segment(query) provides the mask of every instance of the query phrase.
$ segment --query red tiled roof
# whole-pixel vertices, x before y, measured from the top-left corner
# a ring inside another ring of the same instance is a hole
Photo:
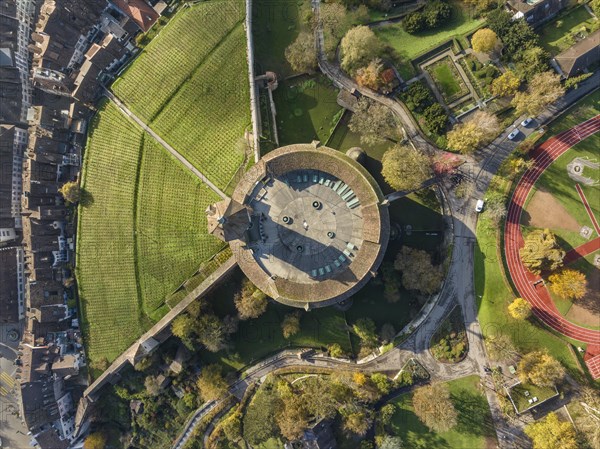
[[[128,16],[145,32],[148,31],[160,16],[152,7],[142,0],[112,0],[115,6]]]

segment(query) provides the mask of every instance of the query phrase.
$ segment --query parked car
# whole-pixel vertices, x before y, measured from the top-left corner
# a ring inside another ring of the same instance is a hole
[[[509,141],[510,140],[514,140],[517,135],[518,135],[520,131],[518,129],[514,129],[508,136]]]
[[[531,118],[527,118],[521,122],[521,126],[526,127],[534,120]]]
[[[478,213],[482,212],[484,205],[484,200],[480,199],[479,199],[476,204],[475,211]]]

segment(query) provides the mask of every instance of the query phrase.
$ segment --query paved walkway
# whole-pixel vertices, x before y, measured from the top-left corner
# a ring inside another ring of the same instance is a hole
[[[596,232],[599,237],[600,235],[600,226],[589,204],[585,195],[579,184],[576,184],[576,189],[581,200],[591,221]]]
[[[224,199],[228,196],[223,192],[214,184],[201,172],[197,169],[182,155],[157,134],[144,122],[126,107],[112,92],[107,89],[104,90],[106,96],[114,103],[118,106],[122,113],[130,118],[140,126],[145,131],[149,134],[169,152],[173,156],[210,188]]]
[[[600,250],[600,237],[596,237],[596,238],[568,251],[563,260],[564,266],[572,263],[582,257],[584,257],[595,252],[596,251]]]
[[[596,345],[600,345],[600,332],[575,325],[564,318],[557,310],[545,286],[539,283],[542,279],[539,275],[532,274],[522,263],[518,252],[524,243],[520,225],[520,219],[526,201],[533,186],[545,170],[549,166],[560,156],[574,145],[593,134],[600,131],[600,115],[598,115],[548,140],[538,147],[534,154],[535,165],[524,174],[515,189],[509,205],[505,229],[505,253],[510,277],[513,281],[520,295],[532,304],[534,314],[547,325],[561,334],[579,341]]]

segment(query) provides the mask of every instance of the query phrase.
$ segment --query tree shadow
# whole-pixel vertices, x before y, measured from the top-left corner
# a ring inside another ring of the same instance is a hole
[[[458,432],[480,436],[487,436],[493,433],[493,426],[487,401],[482,395],[463,390],[457,393],[452,393],[451,398],[458,413],[458,419],[457,424],[454,430]]]
[[[80,198],[79,202],[82,207],[90,207],[94,202],[94,198],[92,194],[92,193],[85,189],[81,188],[80,191]]]

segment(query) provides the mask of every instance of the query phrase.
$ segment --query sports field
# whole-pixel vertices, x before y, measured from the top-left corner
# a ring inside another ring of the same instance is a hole
[[[112,86],[114,93],[137,115],[221,189],[226,191],[239,168],[246,163],[246,155],[240,144],[246,130],[251,129],[246,47],[246,36],[243,24],[245,13],[244,1],[216,0],[182,8],[177,14]]]
[[[206,222],[204,212],[208,205],[218,199],[217,195],[206,187],[135,124],[127,119],[112,103],[104,103],[91,125],[83,168],[82,187],[90,198],[89,205],[80,207],[77,252],[77,277],[79,285],[83,323],[89,359],[93,362],[105,357],[111,361],[125,349],[145,330],[169,309],[164,305],[166,297],[191,276],[202,263],[214,255],[221,247],[219,241],[205,234]]]

